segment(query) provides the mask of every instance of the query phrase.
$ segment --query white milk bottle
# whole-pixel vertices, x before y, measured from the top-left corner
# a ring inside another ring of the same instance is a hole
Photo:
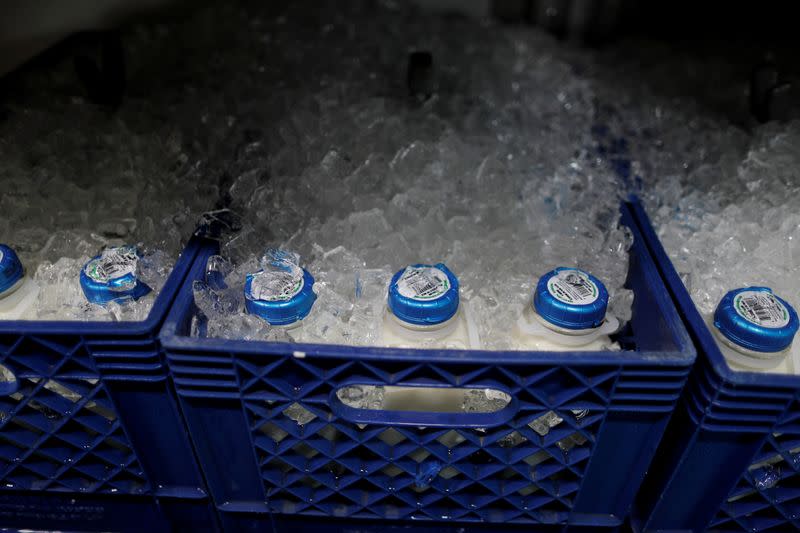
[[[798,330],[798,315],[790,304],[773,293],[771,289],[766,287],[746,287],[730,291],[722,298],[715,311],[711,328],[719,347],[730,367],[736,370],[794,374],[800,370],[800,349],[792,342]]]
[[[619,319],[607,313],[609,293],[601,281],[589,273],[576,268],[559,267],[540,277],[535,288],[531,304],[527,306],[513,328],[512,337],[516,346],[520,349],[535,351],[549,351],[553,352],[618,350],[619,346],[608,337],[619,329]],[[565,422],[561,416],[551,410],[528,424],[534,431],[543,436],[553,428]],[[585,443],[586,439],[578,431],[556,443],[564,452]],[[571,412],[576,424],[589,413],[585,410],[574,408]]]
[[[393,277],[388,288],[387,309],[384,316],[381,337],[381,344],[388,347],[422,348],[475,349],[481,348],[476,328],[468,311],[460,301],[458,279],[443,263],[433,265],[415,264],[398,271]]]
[[[526,307],[512,330],[513,340],[519,349],[537,351],[595,351],[620,349],[608,336],[618,330],[619,322],[617,318],[607,313],[609,293],[601,281],[587,272],[575,268],[559,267],[539,278],[531,304]]]
[[[476,327],[467,308],[460,301],[458,279],[443,263],[434,265],[414,264],[399,271],[393,276],[388,289],[387,307],[383,320],[380,344],[389,347],[416,348],[480,349],[480,342]],[[414,411],[459,412],[468,405],[471,389],[453,388],[436,389],[400,386],[383,389],[380,400],[383,409]]]

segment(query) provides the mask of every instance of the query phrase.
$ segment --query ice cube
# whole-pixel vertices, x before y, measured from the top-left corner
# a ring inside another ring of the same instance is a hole
[[[384,387],[380,385],[350,385],[340,388],[337,392],[337,398],[349,407],[360,409],[369,409],[374,410],[379,409],[383,406],[384,392]]]
[[[295,402],[282,412],[286,415],[286,416],[294,421],[299,425],[302,426],[310,422],[318,416],[301,405]]]
[[[509,395],[501,391],[490,389],[467,389],[464,394],[464,398],[462,402],[462,411],[468,413],[492,413],[500,410],[506,407],[512,398]]]
[[[547,435],[552,428],[560,425],[563,421],[563,419],[553,411],[550,411],[528,423],[528,426],[541,436]]]

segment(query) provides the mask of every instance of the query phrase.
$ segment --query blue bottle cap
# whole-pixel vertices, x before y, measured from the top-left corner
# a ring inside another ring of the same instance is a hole
[[[81,287],[88,301],[96,304],[103,305],[111,301],[129,299],[136,300],[151,292],[151,288],[138,279],[138,269],[139,253],[135,246],[124,246],[108,248],[99,255],[88,261],[81,270],[80,279]]]
[[[443,263],[432,265],[415,264],[398,271],[393,277],[389,285],[388,302],[389,308],[396,317],[405,322],[416,325],[434,325],[443,323],[455,315],[459,306],[459,283],[457,278]]]
[[[769,287],[748,287],[730,291],[720,301],[714,315],[714,324],[721,334],[736,345],[756,352],[778,352],[784,350],[790,346],[799,327],[798,316],[792,306],[774,294]]]
[[[24,276],[24,268],[15,251],[10,247],[0,243],[0,296],[11,288]]]
[[[539,278],[533,298],[533,307],[540,316],[550,323],[559,327],[572,330],[581,330],[599,327],[604,321],[607,309],[609,296],[607,289],[599,279],[584,271],[575,268],[559,267]]]
[[[310,312],[317,298],[313,290],[314,279],[308,271],[294,265],[286,265],[285,268],[279,268],[266,271],[262,270],[247,275],[244,288],[246,309],[249,313],[260,317],[271,325],[280,326],[292,324],[305,318]]]

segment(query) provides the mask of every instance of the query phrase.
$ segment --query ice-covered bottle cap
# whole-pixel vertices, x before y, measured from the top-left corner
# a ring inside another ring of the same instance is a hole
[[[80,277],[81,287],[87,300],[93,303],[102,305],[115,300],[131,299],[136,300],[151,292],[151,288],[138,278],[138,269],[139,253],[135,246],[126,245],[106,249],[99,255],[88,261],[81,270]]]
[[[609,296],[606,288],[600,280],[585,271],[567,267],[558,267],[540,278],[534,291],[533,306],[536,312],[546,321],[561,328],[576,330],[589,329],[599,327],[604,321],[607,309]]]
[[[272,325],[278,326],[289,325],[305,318],[310,312],[317,297],[313,290],[314,279],[308,271],[295,265],[286,264],[283,268],[276,268],[267,271],[263,270],[247,275],[244,288],[245,298],[245,305],[248,312],[261,318]]]
[[[390,282],[388,294],[388,304],[391,311],[401,321],[416,325],[434,325],[442,323],[450,319],[456,314],[459,304],[459,283],[457,278],[442,262],[435,265],[428,265],[418,264],[409,266],[397,272]]]
[[[724,337],[739,346],[756,352],[779,352],[791,346],[794,337],[799,328],[798,315],[791,305],[774,294],[769,287],[747,287],[730,291],[721,299],[714,314],[714,325]]]
[[[0,244],[0,296],[10,289],[23,277],[24,273],[23,266],[16,253],[12,248],[4,244]]]

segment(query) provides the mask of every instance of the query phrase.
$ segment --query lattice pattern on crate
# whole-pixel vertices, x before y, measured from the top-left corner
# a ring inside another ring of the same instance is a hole
[[[454,519],[465,521],[560,523],[568,518],[579,489],[619,370],[606,367],[565,368],[552,366],[509,370],[478,365],[419,364],[311,359],[278,358],[265,365],[263,357],[237,356],[237,368],[268,500],[275,512],[348,517]],[[338,376],[386,384],[415,382],[440,383],[463,387],[481,387],[491,383],[507,389],[520,402],[518,414],[506,424],[484,429],[417,428],[354,424],[338,418],[329,407],[329,395],[339,387]]]
[[[769,436],[751,465],[730,494],[728,499],[710,525],[713,530],[752,533],[793,531],[800,530],[800,432],[795,424],[792,432],[774,433]]]
[[[10,489],[138,494],[149,490],[141,468],[119,423],[115,409],[93,368],[90,357],[78,338],[71,347],[64,339],[55,341],[19,336],[16,340],[0,339],[2,358],[0,362],[0,489]]]

